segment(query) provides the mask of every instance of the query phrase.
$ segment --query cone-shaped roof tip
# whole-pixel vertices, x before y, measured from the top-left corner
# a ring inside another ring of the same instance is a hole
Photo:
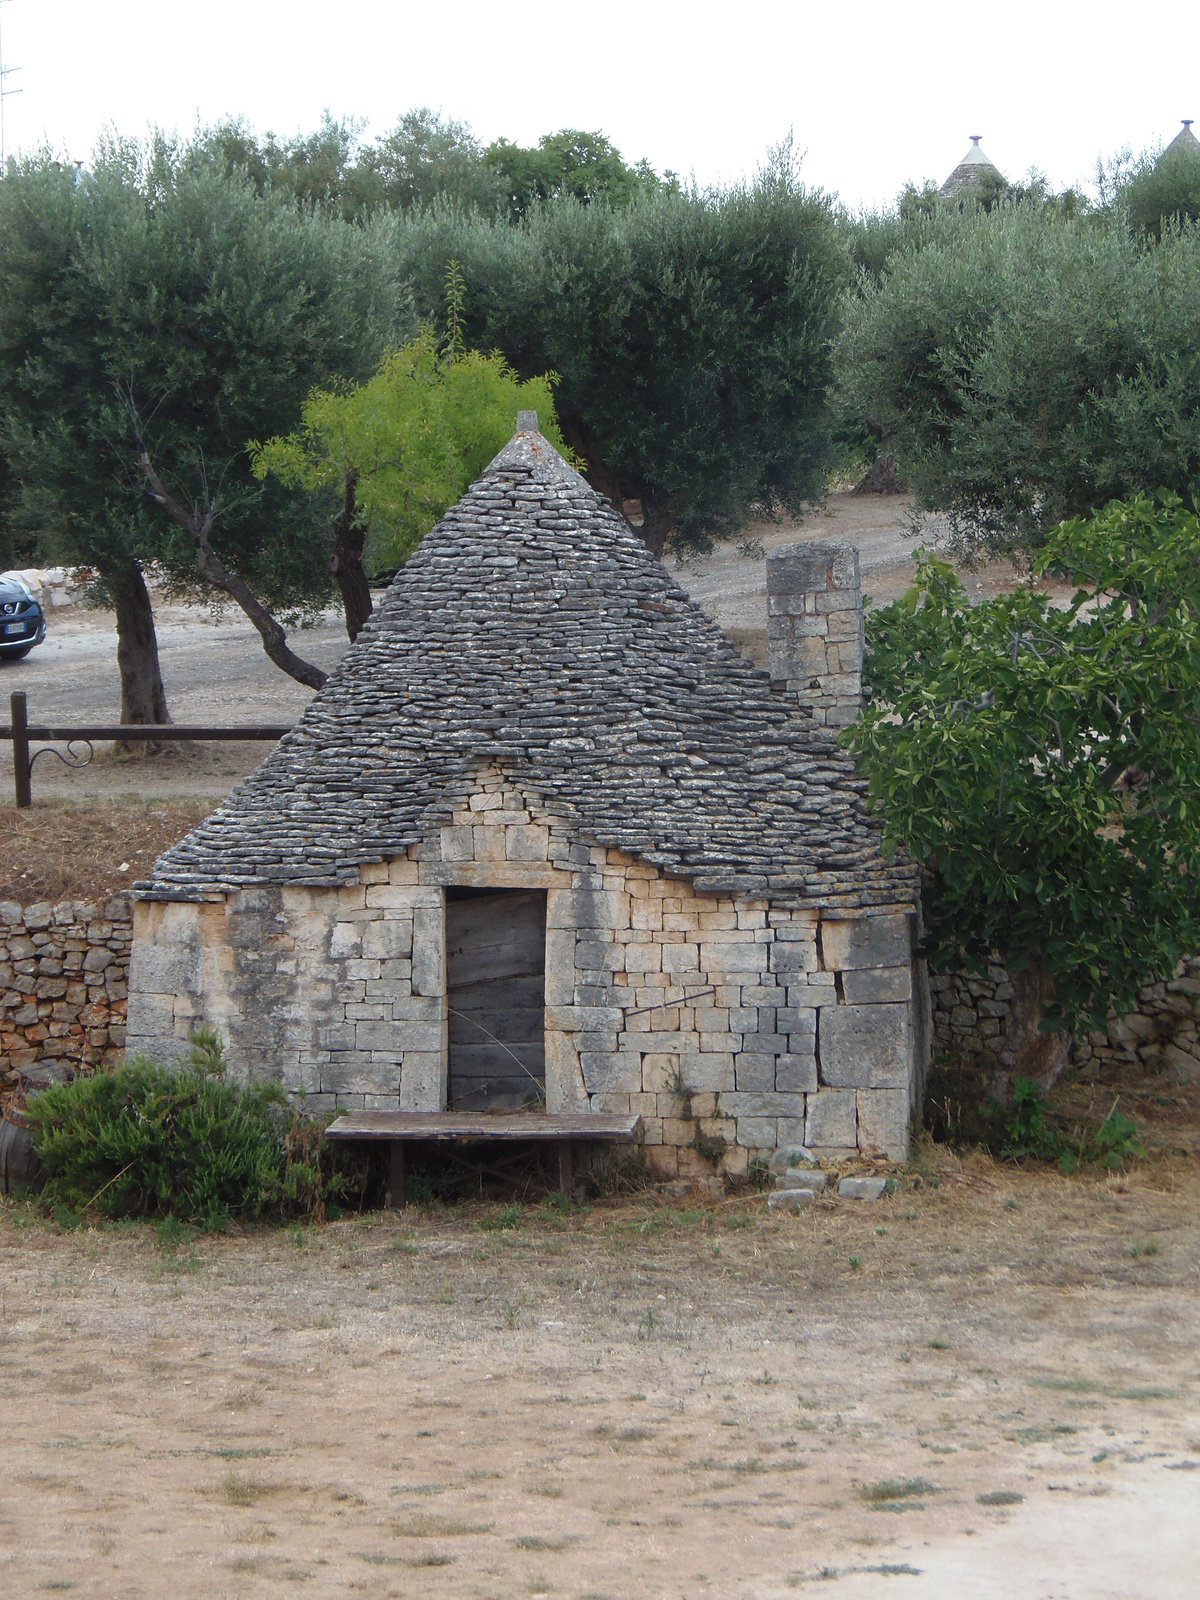
[[[969,135],[970,144],[966,153],[941,187],[939,193],[945,197],[951,196],[961,189],[974,186],[978,183],[984,171],[992,171],[1002,178],[999,170],[981,148],[982,135]]]
[[[526,472],[535,482],[570,482],[587,489],[586,481],[568,463],[540,432],[536,411],[519,411],[517,417],[516,429],[508,442],[485,469],[484,477],[511,471]]]
[[[1195,152],[1200,150],[1200,141],[1192,131],[1192,125],[1193,119],[1182,119],[1182,125],[1180,130],[1166,147],[1166,152],[1175,151]]]

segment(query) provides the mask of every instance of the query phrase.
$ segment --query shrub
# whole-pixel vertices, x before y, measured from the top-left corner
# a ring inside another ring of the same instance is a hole
[[[321,1216],[327,1199],[348,1189],[346,1173],[334,1171],[324,1145],[322,1125],[291,1113],[282,1090],[274,1084],[239,1085],[226,1078],[219,1044],[212,1033],[198,1034],[186,1065],[174,1070],[138,1057],[112,1071],[45,1089],[31,1102],[27,1114],[34,1127],[34,1148],[49,1172],[43,1198],[52,1208],[80,1212],[93,1207],[105,1217],[173,1218],[205,1227],[220,1227],[230,1218]]]

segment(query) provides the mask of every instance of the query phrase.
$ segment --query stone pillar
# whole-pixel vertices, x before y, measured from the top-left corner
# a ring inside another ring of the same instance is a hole
[[[809,717],[815,728],[828,728],[831,732],[853,721],[862,703],[863,619],[858,553],[853,544],[832,542],[798,542],[775,549],[767,558],[768,632],[771,680],[797,698],[802,715]]]

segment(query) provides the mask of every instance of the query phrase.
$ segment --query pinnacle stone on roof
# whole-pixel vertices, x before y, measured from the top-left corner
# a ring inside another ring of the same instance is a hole
[[[522,412],[512,438],[396,575],[377,609],[293,730],[213,814],[156,861],[152,880],[135,888],[147,899],[206,899],[259,883],[332,886],[358,882],[358,866],[400,854],[441,826],[484,767],[497,767],[586,841],[623,850],[712,892],[750,891],[786,905],[864,907],[913,903],[917,869],[881,855],[878,823],[865,812],[865,785],[845,752],[819,737],[672,578],[629,526],[538,432],[536,415]]]
[[[960,162],[941,186],[939,194],[945,197],[951,197],[963,189],[977,186],[986,173],[993,173],[1003,182],[1003,175],[981,148],[981,135],[972,135],[970,147]]]
[[[1164,155],[1174,152],[1200,153],[1200,140],[1192,131],[1192,125],[1193,119],[1182,119],[1182,125],[1180,130],[1165,148]]]

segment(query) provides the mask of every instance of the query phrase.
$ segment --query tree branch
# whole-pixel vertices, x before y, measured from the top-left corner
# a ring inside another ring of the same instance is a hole
[[[328,675],[315,665],[300,658],[288,647],[285,629],[257,599],[242,579],[228,570],[211,545],[209,535],[219,513],[219,501],[213,500],[203,510],[194,503],[190,509],[167,491],[153,466],[136,413],[130,406],[138,449],[138,464],[147,485],[150,498],[160,505],[191,537],[195,550],[198,569],[205,580],[234,600],[259,632],[265,652],[275,665],[297,681],[317,691],[325,684]]]

